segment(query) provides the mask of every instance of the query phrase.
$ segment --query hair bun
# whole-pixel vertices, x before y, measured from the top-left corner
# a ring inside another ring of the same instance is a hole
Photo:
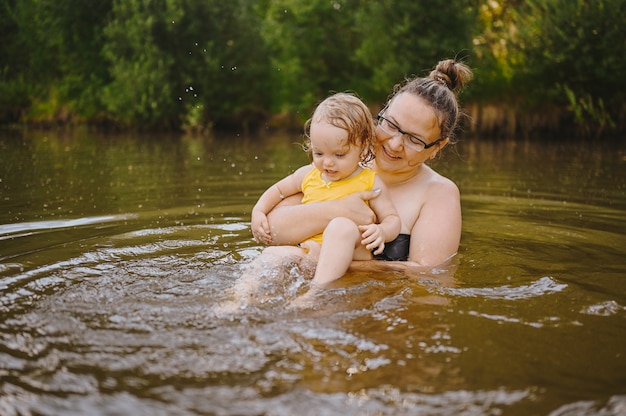
[[[452,85],[452,81],[449,76],[439,71],[432,71],[435,72],[433,75],[431,75],[434,80],[439,82],[451,89],[454,89],[454,86]]]
[[[449,89],[454,91],[462,88],[472,77],[472,71],[467,65],[461,62],[457,62],[453,59],[441,60],[430,74],[429,77],[447,86]]]

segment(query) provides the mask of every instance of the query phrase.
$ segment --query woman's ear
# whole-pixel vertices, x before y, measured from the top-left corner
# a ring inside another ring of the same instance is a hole
[[[439,152],[449,143],[449,138],[446,138],[436,145],[436,150],[431,153],[430,158],[430,159],[434,159]]]

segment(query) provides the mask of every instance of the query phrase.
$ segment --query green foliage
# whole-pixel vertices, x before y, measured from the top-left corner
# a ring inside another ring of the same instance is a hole
[[[453,56],[471,47],[471,35],[475,19],[468,0],[453,0],[442,3],[436,0],[387,0],[376,2],[361,0],[313,0],[306,2],[295,0],[271,0],[265,17],[263,35],[272,52],[273,76],[277,85],[276,108],[281,105],[289,109],[309,108],[332,91],[354,90],[368,100],[382,102],[395,84],[407,76],[422,75],[433,67],[439,59]]]
[[[358,23],[358,38],[362,40],[360,47],[356,51],[356,58],[361,65],[370,69],[371,74],[364,89],[367,95],[381,99],[391,92],[391,87],[406,77],[416,75],[425,76],[439,60],[452,57],[464,58],[472,47],[472,36],[476,17],[469,0],[450,0],[443,2],[436,0],[385,0],[375,2],[363,1],[357,15]]]
[[[476,97],[485,101],[503,101],[510,102],[515,98],[517,85],[513,82],[514,72],[514,67],[524,60],[522,51],[511,47],[512,39],[516,36],[518,29],[516,25],[521,7],[525,0],[508,0],[492,1],[474,0],[472,7],[475,11],[476,15],[475,29],[473,33],[473,41],[472,55],[475,63],[474,68],[475,76],[473,83],[472,91],[477,91]]]
[[[590,93],[582,96],[576,96],[573,90],[566,85],[562,86],[569,103],[569,108],[574,114],[574,121],[582,128],[585,135],[598,137],[607,128],[615,128],[615,123],[606,107],[605,107],[603,98],[594,99]]]
[[[19,117],[21,110],[27,107],[29,103],[28,94],[28,88],[27,84],[24,80],[24,72],[28,65],[24,54],[19,52],[25,50],[19,31],[19,26],[13,9],[8,0],[4,0],[0,2],[0,39],[3,39],[0,43],[0,122],[10,121]]]
[[[143,1],[139,0],[122,1],[117,0],[113,2],[112,18],[103,31],[107,41],[102,52],[108,63],[112,81],[103,89],[103,101],[107,110],[119,122],[126,124],[154,125],[160,123],[171,123],[176,114],[170,103],[173,99],[171,87],[168,81],[173,59],[162,52],[154,39],[153,29],[166,15],[175,12],[167,8],[168,4],[154,0]]]
[[[371,105],[383,103],[394,85],[411,75],[425,75],[441,58],[466,58],[476,75],[464,99],[507,106],[506,111],[536,111],[546,103],[568,112],[585,133],[624,128],[626,83],[625,40],[622,27],[626,17],[626,3],[622,0],[407,0],[131,0],[0,0],[0,122],[26,121],[113,122],[130,127],[181,128],[203,129],[212,126],[257,124],[277,113],[296,114],[305,120],[316,103],[333,91],[355,91]]]
[[[626,38],[623,33],[626,20],[626,3],[622,0],[527,0],[525,13],[521,15],[517,23],[520,30],[519,35],[515,40],[515,46],[523,52],[524,59],[515,66],[516,77],[521,85],[534,86],[527,92],[530,98],[539,101],[547,99],[560,104],[568,104],[575,115],[575,120],[581,124],[590,123],[604,127],[614,125],[613,120],[618,119],[623,115],[626,92],[626,79],[623,75],[626,71]]]
[[[208,124],[228,122],[232,116],[249,121],[266,106],[267,99],[262,79],[267,70],[266,60],[257,30],[259,26],[250,2],[240,1],[138,0],[115,0],[113,11],[113,18],[105,30],[107,42],[103,52],[108,61],[113,81],[104,89],[107,108],[115,118],[126,124],[159,125],[174,127],[186,124],[200,128]]]
[[[312,0],[307,2],[295,0],[277,0],[270,1],[263,24],[263,37],[269,48],[272,59],[272,80],[277,92],[273,99],[274,109],[304,111],[305,118],[311,108],[331,91],[356,90],[367,69],[355,61],[353,53],[360,43],[360,35],[355,29],[355,19],[360,2],[356,0]]]
[[[102,28],[111,3],[104,1],[94,2],[87,7],[81,0],[23,0],[12,4],[5,1],[4,6],[14,28],[12,46],[19,49],[10,50],[7,57],[10,67],[4,71],[8,79],[21,81],[27,84],[30,91],[29,102],[36,104],[30,111],[32,117],[36,119],[48,119],[58,112],[57,104],[66,107],[76,115],[90,118],[97,114],[101,106],[97,93],[101,85],[105,84],[108,78],[107,71],[100,54],[102,46]]]

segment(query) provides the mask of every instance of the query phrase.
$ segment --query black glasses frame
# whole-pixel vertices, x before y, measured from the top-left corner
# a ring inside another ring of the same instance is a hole
[[[395,123],[383,116],[384,113],[388,107],[384,107],[377,116],[378,123],[382,120],[388,123],[396,129],[400,134],[408,136],[411,142],[416,145],[420,144],[423,145],[423,149],[419,151],[421,151],[429,148],[434,146],[444,140],[444,137],[441,137],[433,142],[429,143],[424,142],[423,140],[415,136],[414,135],[403,130]]]

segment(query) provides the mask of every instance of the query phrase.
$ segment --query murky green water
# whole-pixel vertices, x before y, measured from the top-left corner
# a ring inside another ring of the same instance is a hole
[[[414,277],[392,274],[350,274],[323,295],[317,308],[297,311],[284,307],[307,284],[297,267],[272,276],[265,302],[230,315],[216,316],[212,309],[227,298],[243,267],[262,249],[250,238],[249,209],[264,188],[306,161],[297,135],[244,138],[236,135],[212,138],[98,135],[91,133],[0,133],[0,409],[1,415],[118,415],[416,415],[618,415],[626,410],[626,145],[538,139],[518,142],[467,139],[435,165],[459,184],[463,195],[464,231],[460,252],[451,264]],[[440,283],[454,279],[453,287]]]

